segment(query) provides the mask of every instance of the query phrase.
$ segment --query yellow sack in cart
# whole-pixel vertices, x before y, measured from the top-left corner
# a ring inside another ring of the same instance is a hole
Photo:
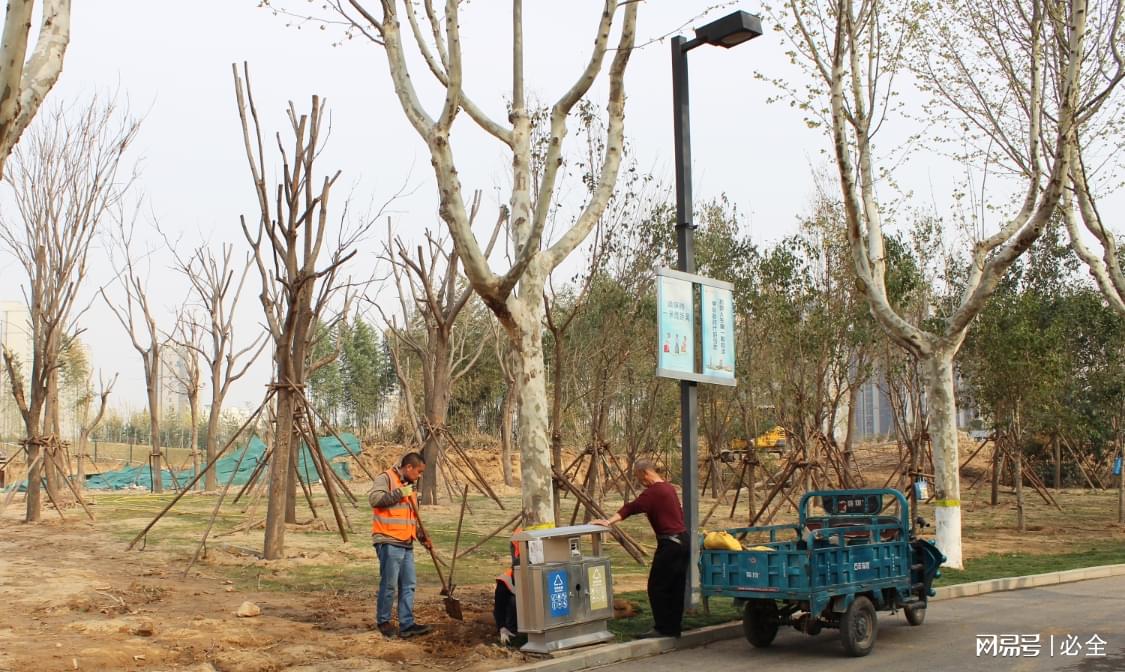
[[[729,533],[725,531],[715,531],[706,533],[704,540],[704,548],[710,550],[726,550],[737,551],[742,550],[741,543]]]

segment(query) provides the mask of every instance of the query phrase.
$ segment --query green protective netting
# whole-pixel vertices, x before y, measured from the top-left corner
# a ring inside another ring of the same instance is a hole
[[[225,485],[229,480],[234,485],[242,485],[248,482],[265,453],[265,444],[255,435],[247,445],[234,448],[216,462],[214,468],[219,483]],[[149,465],[128,466],[117,470],[89,476],[86,481],[87,489],[108,490],[139,489],[150,490],[152,482]],[[341,458],[360,454],[359,440],[351,433],[340,433],[345,445],[334,437],[318,437],[320,449],[326,461],[341,479],[351,480],[349,464]],[[305,483],[316,483],[320,480],[316,465],[306,445],[302,442],[299,453],[298,472]],[[162,470],[163,488],[169,490],[186,485],[196,475],[193,468],[175,472],[175,482],[169,469]],[[26,490],[26,480],[16,485],[20,491]]]

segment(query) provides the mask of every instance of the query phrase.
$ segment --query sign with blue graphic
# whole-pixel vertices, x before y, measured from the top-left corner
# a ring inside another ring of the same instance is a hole
[[[1113,470],[1113,474],[1118,476],[1122,474],[1122,457],[1118,456],[1115,460]]]
[[[705,285],[701,285],[702,299],[701,324],[702,328],[703,352],[702,362],[704,375],[733,381],[735,373],[735,345],[733,299],[733,290]]]
[[[681,279],[659,276],[657,280],[658,312],[657,334],[658,338],[658,368],[670,372],[693,373],[695,369],[694,304],[692,283]]]
[[[566,569],[547,572],[546,576],[549,610],[551,617],[564,617],[570,615],[569,594],[569,577]]]
[[[712,278],[659,267],[656,271],[657,317],[657,376],[690,381],[731,386],[735,386],[735,321],[732,284]]]

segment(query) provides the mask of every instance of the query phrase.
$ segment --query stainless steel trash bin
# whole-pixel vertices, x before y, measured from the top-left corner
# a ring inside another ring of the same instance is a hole
[[[520,563],[515,569],[515,577],[519,630],[529,638],[521,650],[542,653],[613,640],[613,636],[608,630],[608,622],[613,614],[612,571],[610,561],[602,552],[601,535],[608,532],[607,528],[594,525],[581,525],[524,531],[514,534],[511,540],[519,545]]]

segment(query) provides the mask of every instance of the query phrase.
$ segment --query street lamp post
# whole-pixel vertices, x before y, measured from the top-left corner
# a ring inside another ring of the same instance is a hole
[[[694,39],[688,40],[681,35],[671,39],[676,196],[677,200],[676,237],[677,247],[677,270],[695,273],[693,237],[694,232],[691,163],[689,96],[687,52],[700,45],[707,44],[729,48],[762,35],[760,18],[743,11],[737,11],[696,29]],[[699,526],[697,451],[698,447],[697,413],[698,409],[696,381],[680,380],[681,416],[682,494],[685,522],[690,537],[691,559],[685,597],[685,609],[698,604],[698,549],[694,538]]]

